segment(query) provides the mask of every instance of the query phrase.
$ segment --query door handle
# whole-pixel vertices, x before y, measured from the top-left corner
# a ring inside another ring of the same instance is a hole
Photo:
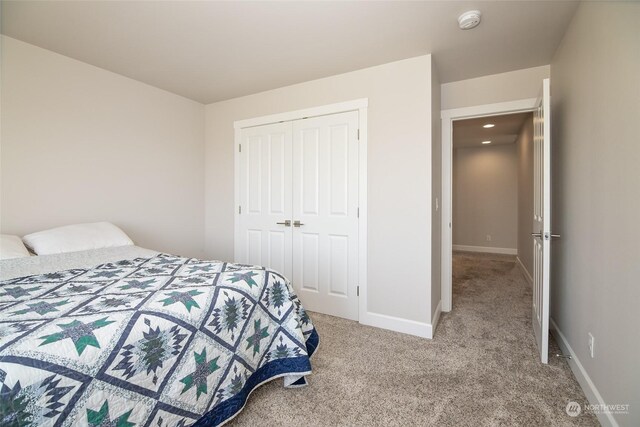
[[[296,220],[293,222],[293,226],[295,227],[299,227],[304,225],[304,223],[302,223],[298,220]]]
[[[290,220],[286,220],[283,222],[278,222],[275,224],[281,225],[285,225],[283,226],[289,227],[291,226],[291,222]]]
[[[551,238],[561,238],[561,235],[559,234],[553,234],[545,233],[544,236],[545,240],[549,240]],[[532,233],[530,234],[534,237],[543,238],[543,234],[541,233]]]

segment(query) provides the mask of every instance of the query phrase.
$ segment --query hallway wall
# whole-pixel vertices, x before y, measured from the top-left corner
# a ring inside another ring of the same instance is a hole
[[[538,97],[542,80],[549,77],[550,69],[549,65],[542,66],[524,69],[442,84],[441,89],[441,109],[443,110],[511,101]]]
[[[506,249],[515,254],[517,246],[517,212],[518,206],[517,189],[517,159],[516,144],[511,144],[483,146],[479,147],[455,148],[453,156],[453,241],[454,249],[462,249],[466,246],[483,248]],[[491,235],[491,240],[487,240],[487,235]]]

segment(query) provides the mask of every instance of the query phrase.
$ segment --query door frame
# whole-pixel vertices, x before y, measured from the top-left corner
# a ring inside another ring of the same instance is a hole
[[[453,122],[459,120],[534,111],[537,105],[537,98],[528,98],[508,102],[489,104],[445,110],[441,110],[442,130],[442,211],[441,234],[442,238],[441,251],[441,296],[442,312],[448,312],[452,310],[452,252],[453,248],[452,239],[452,208],[453,190],[452,186],[453,152]]]
[[[240,238],[239,227],[240,185],[239,186],[241,130],[245,128],[326,115],[354,111],[358,112],[359,141],[358,146],[358,194],[359,217],[358,226],[358,284],[359,288],[358,303],[358,316],[361,322],[367,315],[367,263],[368,259],[367,240],[367,220],[368,216],[367,201],[367,125],[368,97],[354,100],[292,111],[279,113],[241,120],[234,121],[234,257],[236,261],[239,257]]]

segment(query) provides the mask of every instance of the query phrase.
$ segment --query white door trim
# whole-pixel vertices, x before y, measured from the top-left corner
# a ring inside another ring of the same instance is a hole
[[[455,120],[533,111],[536,107],[537,98],[525,99],[501,103],[490,104],[446,110],[441,110],[442,130],[442,222],[441,226],[442,232],[441,275],[441,289],[442,311],[447,312],[452,310],[452,229],[450,225],[452,221],[452,184],[453,124]]]
[[[316,107],[235,121],[234,126],[235,131],[234,152],[234,259],[239,259],[240,238],[239,227],[240,185],[239,187],[241,130],[240,129],[285,121],[299,120],[307,117],[313,117],[350,111],[359,111],[359,144],[358,157],[359,161],[358,190],[359,222],[358,221],[359,245],[358,264],[359,308],[358,312],[360,321],[367,318],[367,262],[368,258],[367,241],[367,220],[368,216],[367,201],[367,120],[368,98],[354,100]]]
[[[357,111],[368,108],[368,98],[363,98],[355,100],[315,107],[293,111],[280,113],[242,120],[234,121],[234,128],[239,129],[286,121],[301,119],[307,117],[313,117],[350,111]]]

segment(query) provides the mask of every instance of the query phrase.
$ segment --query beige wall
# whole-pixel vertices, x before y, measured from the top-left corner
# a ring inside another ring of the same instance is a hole
[[[563,236],[552,244],[552,316],[606,403],[630,404],[630,415],[614,415],[620,426],[640,426],[640,341],[638,329],[640,322],[640,228],[637,223],[640,207],[640,145],[639,141],[640,97],[640,2],[582,2],[551,64],[551,81],[553,149],[553,204],[552,229]],[[595,359],[588,356],[588,332],[595,336]]]
[[[49,51],[3,36],[2,40],[1,161],[1,232],[21,235],[51,227],[79,222],[110,221],[122,227],[138,245],[169,252],[197,256],[203,255],[204,205],[203,197],[204,105]]]
[[[518,242],[517,246],[518,250],[518,257],[523,265],[526,269],[531,277],[533,276],[533,242],[531,234],[533,230],[534,175],[533,170],[533,118],[531,117],[525,121],[516,142],[518,167],[518,193],[517,197],[518,203],[518,218],[517,222]]]
[[[453,149],[453,244],[457,245],[513,249],[517,248],[517,157],[515,144],[506,144]],[[486,235],[491,235],[491,241],[487,241]]]
[[[433,319],[438,306],[441,300],[441,264],[442,242],[441,220],[442,180],[442,148],[440,102],[441,104],[441,86],[439,80],[438,73],[435,65],[435,61],[432,61],[431,74],[431,129],[432,151],[432,209],[431,264],[431,311]]]
[[[511,101],[532,98],[536,98],[539,94],[541,87],[541,81],[549,76],[550,69],[548,65],[519,70],[460,81],[442,84],[442,110]]]
[[[369,98],[368,122],[368,311],[428,323],[431,311],[431,96],[431,56],[428,55],[387,64],[208,105],[206,111],[206,252],[209,257],[233,259],[234,177],[234,121],[361,98]]]

